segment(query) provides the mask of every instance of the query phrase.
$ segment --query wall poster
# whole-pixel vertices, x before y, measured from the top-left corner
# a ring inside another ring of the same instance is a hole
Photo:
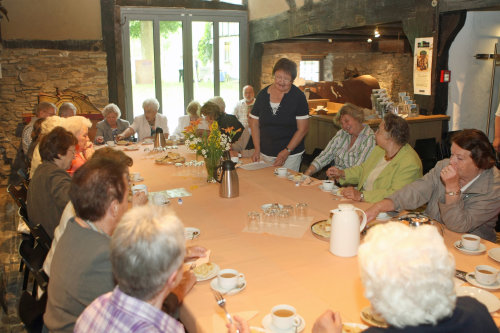
[[[415,43],[413,80],[414,86],[414,95],[431,95],[431,75],[432,63],[433,41],[433,37],[425,37],[421,38],[416,38]]]

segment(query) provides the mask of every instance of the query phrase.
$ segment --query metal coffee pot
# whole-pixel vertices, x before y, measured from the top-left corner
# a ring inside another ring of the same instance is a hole
[[[219,192],[220,196],[224,198],[233,198],[239,196],[239,182],[237,173],[235,167],[236,163],[235,163],[230,160],[225,160],[216,168],[215,175],[215,179],[221,184]]]
[[[160,149],[166,146],[166,142],[165,137],[164,137],[162,128],[158,127],[157,126],[154,138],[154,148],[152,149],[156,149],[160,148]]]

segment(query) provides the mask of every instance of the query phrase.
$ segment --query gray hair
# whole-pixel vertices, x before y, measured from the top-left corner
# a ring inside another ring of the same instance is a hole
[[[434,325],[440,320],[451,315],[455,307],[456,297],[453,279],[455,271],[455,264],[453,256],[449,253],[438,230],[433,226],[422,226],[415,229],[398,222],[391,222],[386,224],[373,227],[368,233],[363,243],[359,248],[358,257],[362,280],[365,290],[365,295],[371,303],[375,311],[382,315],[385,320],[391,325],[399,328],[429,324]]]
[[[72,103],[68,102],[64,102],[59,108],[59,110],[58,115],[61,117],[71,117],[76,115],[77,109]]]
[[[42,102],[38,104],[35,109],[35,115],[38,117],[40,114],[40,112],[48,109],[51,108],[55,111],[57,111],[57,107],[52,103],[48,102]]]
[[[349,115],[354,118],[354,119],[360,123],[363,123],[364,119],[364,113],[362,109],[362,108],[350,103],[345,103],[340,109],[336,117],[337,122],[340,122],[341,118],[345,115]]]
[[[79,134],[82,129],[86,127],[89,128],[93,127],[92,126],[92,122],[87,118],[82,116],[73,116],[75,117],[66,118],[62,125],[61,126],[72,133],[76,136],[78,137]]]
[[[185,253],[185,242],[183,225],[177,216],[173,213],[167,213],[164,209],[154,206],[146,205],[133,208],[124,215],[115,230],[111,239],[111,260],[114,276],[121,290],[126,294],[144,301],[151,300],[162,290],[169,278],[179,268],[183,261]]]
[[[142,106],[145,112],[146,112],[146,108],[148,110],[154,109],[157,113],[160,107],[159,101],[155,98],[149,98],[145,100],[144,99]]]
[[[208,102],[211,102],[217,105],[219,108],[221,112],[221,114],[226,112],[225,111],[226,106],[224,101],[223,98],[219,96],[216,96],[208,100]]]
[[[103,117],[107,117],[107,115],[111,113],[115,113],[119,119],[121,116],[121,112],[119,108],[116,104],[112,103],[110,103],[103,108],[102,113]]]

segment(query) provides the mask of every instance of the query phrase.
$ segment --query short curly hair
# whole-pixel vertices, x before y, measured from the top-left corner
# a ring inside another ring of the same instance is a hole
[[[103,117],[107,117],[107,115],[111,113],[115,113],[119,119],[121,116],[121,112],[119,108],[116,104],[112,103],[111,103],[107,105],[106,105],[102,111],[102,113]]]
[[[484,170],[489,169],[495,165],[495,156],[491,145],[489,141],[487,136],[481,131],[476,129],[465,129],[452,136],[451,141],[463,149],[467,150],[471,152],[471,157],[477,167]]]
[[[391,113],[388,113],[384,118],[384,126],[385,130],[394,141],[401,146],[409,142],[409,126],[405,119],[402,118]]]
[[[202,106],[200,110],[202,115],[207,116],[208,116],[214,120],[216,120],[222,115],[222,111],[220,109],[218,105],[212,102],[208,101]]]
[[[362,108],[350,103],[345,103],[340,109],[336,117],[336,121],[340,123],[341,118],[345,115],[349,115],[354,118],[354,119],[360,123],[363,123],[364,119],[364,113],[362,109]]]
[[[286,58],[280,58],[276,63],[273,68],[272,73],[274,75],[276,71],[281,70],[290,75],[291,77],[292,82],[294,81],[297,76],[297,64],[291,60],[290,60]]]
[[[70,132],[59,126],[57,126],[49,133],[42,138],[40,143],[39,150],[40,156],[42,161],[53,161],[61,156],[66,154],[68,150],[71,146],[75,146],[78,142],[75,136]]]

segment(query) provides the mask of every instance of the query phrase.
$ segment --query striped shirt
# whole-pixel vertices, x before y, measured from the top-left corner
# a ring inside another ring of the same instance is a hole
[[[338,131],[334,137],[330,141],[326,147],[314,160],[312,164],[316,169],[318,171],[330,164],[333,160],[335,166],[340,169],[344,169],[361,164],[368,156],[376,144],[374,134],[371,128],[367,125],[363,124],[363,130],[361,131],[353,145],[349,148],[352,136],[342,129]]]
[[[183,325],[176,320],[152,305],[123,293],[117,286],[114,290],[101,296],[92,302],[79,317],[76,323],[74,333],[95,332],[104,332],[109,333],[116,332],[152,332],[181,333],[185,332]]]

